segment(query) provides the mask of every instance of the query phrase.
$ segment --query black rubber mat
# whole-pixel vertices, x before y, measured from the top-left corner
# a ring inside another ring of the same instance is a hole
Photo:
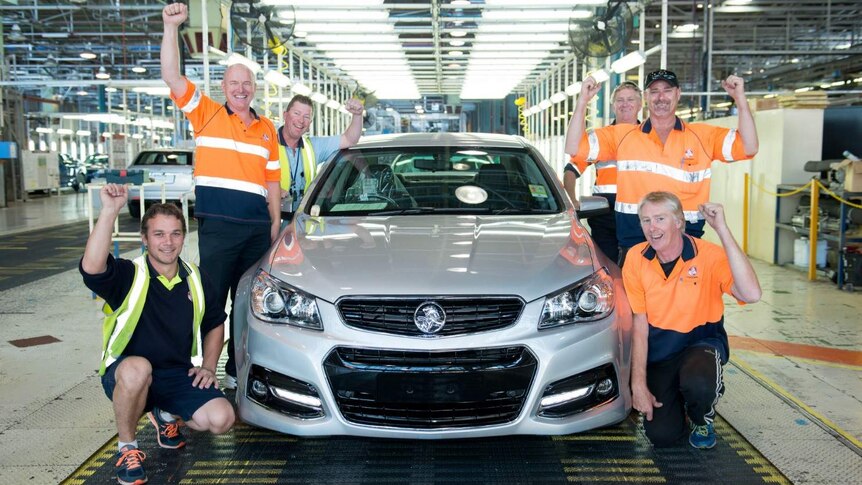
[[[138,440],[147,455],[145,466],[151,484],[279,484],[296,483],[319,484],[408,484],[465,483],[483,484],[622,483],[719,483],[723,484],[790,483],[787,479],[720,417],[715,423],[719,439],[715,449],[703,451],[693,449],[686,442],[672,448],[654,449],[647,441],[634,415],[616,426],[581,434],[551,437],[529,437],[522,436],[482,439],[434,441],[392,440],[343,437],[321,438],[298,438],[240,424],[225,435],[215,436],[183,429],[189,439],[188,446],[179,450],[158,449],[152,426],[142,421]],[[112,457],[116,451],[115,439],[97,452],[63,483],[68,484],[102,484],[114,482]]]

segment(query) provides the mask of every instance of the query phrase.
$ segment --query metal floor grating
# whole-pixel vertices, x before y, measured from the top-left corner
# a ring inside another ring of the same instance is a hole
[[[239,424],[226,435],[216,436],[184,429],[189,442],[185,448],[178,450],[161,449],[156,445],[153,427],[142,419],[138,439],[148,456],[145,464],[151,484],[240,484],[245,483],[378,484],[485,483],[525,484],[578,483],[720,483],[737,485],[759,483],[791,483],[721,417],[715,421],[719,439],[716,448],[706,451],[693,450],[686,442],[671,448],[654,449],[647,441],[634,413],[630,418],[615,426],[580,434],[551,437],[519,436],[483,439],[430,441],[422,440],[390,440],[344,437],[318,438],[300,438]],[[116,439],[104,446],[67,479],[64,484],[101,484],[114,482],[112,455],[116,452]]]

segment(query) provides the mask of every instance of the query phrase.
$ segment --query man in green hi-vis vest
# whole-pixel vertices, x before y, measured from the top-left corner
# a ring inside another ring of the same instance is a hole
[[[109,251],[114,224],[128,197],[128,190],[124,185],[108,184],[100,189],[101,212],[87,243],[79,268],[86,286],[105,300],[100,374],[106,395],[112,400],[118,434],[118,452],[115,458],[118,483],[124,484],[143,484],[148,480],[142,464],[146,455],[139,450],[136,434],[137,423],[144,411],[155,428],[158,444],[164,448],[181,448],[186,441],[179,431],[178,416],[193,430],[220,434],[230,429],[236,419],[233,408],[218,387],[215,370],[224,342],[225,307],[217,301],[214,288],[196,266],[179,258],[186,237],[184,216],[174,204],[155,204],[147,210],[141,222],[141,239],[146,251],[133,261],[113,257]]]
[[[340,149],[349,148],[355,145],[361,137],[363,105],[358,99],[348,99],[344,105],[345,110],[352,115],[351,121],[343,134],[329,137],[306,136],[313,120],[313,102],[309,97],[302,95],[294,95],[283,114],[284,124],[278,131],[279,157],[281,168],[282,213],[293,213],[297,208],[301,199],[317,172],[317,166],[331,158]]]

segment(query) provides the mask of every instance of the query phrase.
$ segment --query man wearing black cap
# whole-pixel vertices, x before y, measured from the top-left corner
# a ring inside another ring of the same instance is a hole
[[[686,233],[699,238],[703,234],[704,216],[698,212],[698,206],[709,201],[710,166],[713,160],[732,162],[753,157],[758,152],[758,140],[753,118],[745,96],[743,79],[733,74],[722,82],[722,87],[734,100],[738,109],[738,129],[730,129],[702,123],[684,123],[675,114],[681,95],[677,76],[667,69],[650,72],[646,79],[644,92],[650,117],[639,125],[617,125],[585,131],[586,108],[601,86],[591,76],[584,79],[567,132],[566,151],[576,161],[617,160],[617,199],[614,206],[617,225],[617,237],[620,246],[619,263],[622,267],[628,248],[645,240],[637,213],[637,205],[646,194],[655,191],[666,191],[677,195],[681,200],[686,221]]]

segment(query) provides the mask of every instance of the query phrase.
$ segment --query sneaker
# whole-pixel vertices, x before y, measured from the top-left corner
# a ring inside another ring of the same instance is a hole
[[[692,430],[690,434],[689,441],[692,447],[699,449],[711,449],[716,445],[717,439],[712,422],[702,425],[693,425]]]
[[[236,376],[226,375],[223,384],[223,389],[228,390],[233,390],[237,389],[237,380]]]
[[[183,447],[186,443],[185,439],[179,431],[179,423],[175,421],[172,422],[164,421],[161,417],[159,408],[154,407],[147,415],[151,423],[155,426],[157,433],[157,439],[158,443],[162,448],[175,449]]]
[[[127,445],[115,455],[116,460],[115,471],[118,483],[125,485],[141,485],[147,483],[148,479],[142,464],[146,458],[146,454],[140,450]]]

